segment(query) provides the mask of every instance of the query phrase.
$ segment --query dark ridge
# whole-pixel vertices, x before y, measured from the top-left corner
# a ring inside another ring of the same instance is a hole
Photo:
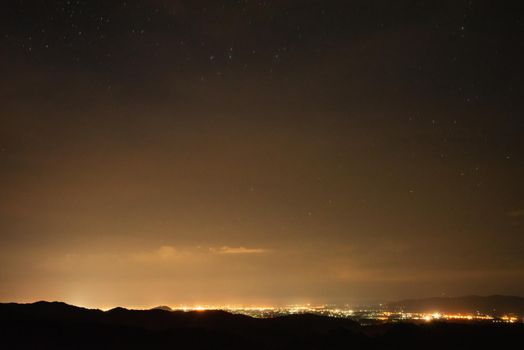
[[[2,332],[2,347],[8,349],[296,349],[422,349],[465,349],[485,347],[500,348],[518,344],[524,337],[524,324],[455,324],[451,323],[413,324],[385,324],[366,328],[349,319],[336,318],[307,314],[294,315],[265,319],[258,319],[243,315],[232,314],[224,311],[166,311],[161,309],[145,310],[130,310],[123,308],[116,308],[106,312],[81,308],[61,303],[38,302],[33,304],[0,304],[0,328]]]

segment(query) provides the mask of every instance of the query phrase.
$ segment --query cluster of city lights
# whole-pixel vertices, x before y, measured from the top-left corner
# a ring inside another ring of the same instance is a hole
[[[372,322],[389,322],[410,321],[421,322],[444,321],[474,321],[512,323],[524,322],[524,318],[520,318],[513,315],[496,316],[479,313],[472,314],[456,313],[442,313],[438,312],[424,313],[417,313],[398,311],[385,311],[381,309],[344,308],[325,305],[316,306],[308,305],[293,305],[284,307],[262,306],[243,306],[221,305],[217,306],[203,305],[195,306],[182,306],[174,307],[172,310],[187,311],[221,310],[233,313],[246,315],[257,318],[269,318],[297,314],[313,314],[332,317],[343,318],[349,318],[364,324]]]

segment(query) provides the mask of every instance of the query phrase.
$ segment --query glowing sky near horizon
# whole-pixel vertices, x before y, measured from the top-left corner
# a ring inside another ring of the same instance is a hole
[[[308,303],[361,303],[413,297],[474,294],[524,294],[524,140],[522,68],[524,61],[522,3],[517,1],[319,1],[185,1],[181,0],[3,1],[0,10],[0,302],[54,300],[92,306],[217,305],[274,305]]]

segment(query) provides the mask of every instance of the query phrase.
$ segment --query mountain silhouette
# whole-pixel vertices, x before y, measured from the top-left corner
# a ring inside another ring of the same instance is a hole
[[[152,309],[153,310],[159,310],[170,311],[174,311],[168,306],[164,306],[164,305],[162,306],[158,306]]]
[[[524,337],[524,324],[470,324],[436,323],[420,325],[410,324],[387,324],[364,327],[349,319],[304,314],[262,319],[220,311],[169,311],[157,308],[150,310],[132,310],[117,308],[107,311],[86,309],[58,302],[39,302],[32,304],[0,304],[0,323],[2,347],[8,349],[296,349],[399,349],[465,349],[483,346],[498,348],[520,342]]]

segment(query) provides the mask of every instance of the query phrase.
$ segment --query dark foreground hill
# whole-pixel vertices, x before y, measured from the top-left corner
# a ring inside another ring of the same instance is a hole
[[[524,298],[515,296],[510,296],[495,295],[491,296],[475,296],[453,297],[444,297],[420,299],[415,299],[399,301],[387,305],[393,309],[401,309],[407,312],[433,312],[437,311],[441,312],[464,313],[468,313],[473,314],[477,312],[497,316],[501,316],[509,314],[515,314],[524,317]]]
[[[75,307],[62,303],[39,302],[34,304],[0,304],[0,345],[6,349],[295,349],[466,349],[484,347],[498,348],[520,343],[524,337],[524,324],[447,324],[441,323],[424,325],[394,324],[365,328],[350,320],[310,315],[298,315],[268,319],[257,319],[220,311],[186,312],[159,310],[136,311],[117,308],[106,312]]]

